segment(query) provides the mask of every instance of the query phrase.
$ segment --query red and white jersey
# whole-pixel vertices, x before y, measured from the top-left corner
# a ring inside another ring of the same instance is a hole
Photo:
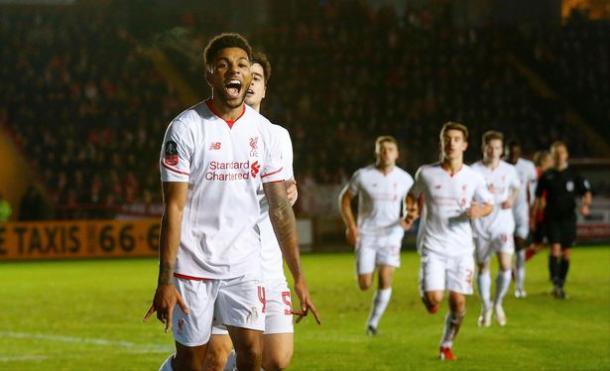
[[[421,166],[416,173],[414,186],[410,192],[416,199],[423,195],[425,209],[422,213],[417,245],[420,249],[430,251],[447,256],[456,256],[464,254],[472,254],[474,250],[473,237],[470,219],[464,214],[474,200],[480,203],[493,203],[493,197],[488,191],[482,176],[464,164],[460,170],[452,176],[442,168],[440,163]]]
[[[507,200],[515,189],[520,189],[520,181],[516,170],[514,166],[504,161],[500,161],[498,165],[494,168],[485,165],[482,161],[478,161],[471,166],[473,170],[482,175],[485,181],[488,190],[493,196],[494,209],[490,214],[482,218],[475,219],[472,223],[475,235],[487,238],[501,234],[512,235],[514,232],[515,224],[512,209],[502,209],[501,204]]]
[[[536,168],[533,162],[529,161],[530,160],[520,158],[514,166],[515,166],[521,185],[519,195],[513,207],[514,212],[526,211],[529,214],[529,208],[533,203],[535,199],[535,192],[538,176]]]
[[[259,190],[259,196],[261,213],[258,225],[260,232],[262,247],[261,255],[262,259],[262,275],[265,282],[276,280],[285,280],[283,265],[283,256],[269,217],[269,206],[262,187]],[[274,134],[280,142],[282,155],[282,165],[286,179],[290,179],[294,178],[293,167],[293,151],[292,144],[289,132],[281,126],[272,124],[271,127]]]
[[[400,224],[401,212],[401,205],[407,193],[413,184],[413,179],[407,172],[396,166],[386,175],[373,164],[355,171],[348,185],[348,189],[351,194],[358,195],[358,228],[361,235],[387,237],[393,239],[401,240],[405,232]]]
[[[277,137],[272,134],[270,121],[245,104],[242,114],[234,121],[225,121],[215,113],[210,101],[204,101],[190,108],[178,115],[167,128],[160,160],[161,178],[162,182],[187,182],[189,187],[181,225],[180,244],[177,257],[175,273],[187,276],[215,279],[233,278],[249,273],[260,274],[260,239],[257,226],[260,216],[260,206],[257,191],[263,182],[284,181],[285,177],[283,170],[281,149]]]

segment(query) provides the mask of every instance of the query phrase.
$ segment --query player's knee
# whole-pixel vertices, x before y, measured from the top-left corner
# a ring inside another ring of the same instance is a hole
[[[425,306],[428,313],[433,314],[437,313],[439,311],[440,307],[440,303],[442,300],[442,295],[439,295],[435,293],[426,293],[422,296],[422,300]]]
[[[363,278],[359,278],[358,282],[359,288],[360,290],[365,291],[369,289],[372,283],[370,279]]]
[[[206,355],[204,365],[204,370],[207,371],[219,370],[223,370],[230,352],[227,352],[216,350],[213,352],[208,352]]]
[[[178,353],[172,364],[172,368],[175,370],[196,371],[204,371],[204,359],[200,355],[193,353],[189,352],[187,353]]]
[[[238,365],[245,364],[249,366],[253,366],[257,364],[261,365],[262,359],[262,345],[257,342],[249,343],[248,346],[241,347],[239,350],[236,350],[237,361]]]
[[[263,369],[266,371],[277,371],[286,369],[289,365],[292,357],[292,352],[280,354],[278,353],[274,354],[270,357],[263,359]]]

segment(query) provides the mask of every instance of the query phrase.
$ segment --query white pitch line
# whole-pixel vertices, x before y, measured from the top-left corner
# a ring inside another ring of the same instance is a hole
[[[0,337],[4,337],[18,339],[32,339],[56,342],[86,344],[91,345],[115,347],[122,348],[134,353],[172,353],[173,347],[155,344],[139,344],[126,341],[118,341],[95,338],[88,338],[59,335],[54,335],[35,333],[31,333],[4,331],[0,331]]]
[[[42,361],[48,359],[48,357],[47,356],[37,355],[24,355],[18,356],[4,355],[0,355],[0,362],[5,362],[26,361]]]

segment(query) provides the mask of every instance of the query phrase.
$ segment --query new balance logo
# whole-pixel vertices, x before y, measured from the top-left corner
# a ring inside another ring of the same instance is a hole
[[[209,149],[212,150],[220,150],[221,148],[221,142],[212,142]]]

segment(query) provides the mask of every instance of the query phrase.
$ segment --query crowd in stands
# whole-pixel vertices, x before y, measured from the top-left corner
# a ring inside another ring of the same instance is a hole
[[[248,35],[254,46],[267,52],[274,68],[262,113],[290,130],[294,144],[296,173],[300,185],[343,183],[353,170],[373,160],[373,139],[382,133],[396,136],[402,145],[401,165],[412,173],[420,164],[434,161],[437,157],[439,127],[447,120],[461,121],[471,129],[470,161],[478,157],[480,136],[486,129],[502,130],[508,138],[518,138],[528,154],[548,146],[554,139],[566,139],[574,156],[595,156],[582,136],[567,124],[562,100],[541,98],[510,62],[511,49],[504,42],[506,28],[454,29],[443,10],[408,8],[400,15],[392,7],[370,8],[366,2],[338,1],[320,2],[302,1],[296,13],[287,10]],[[124,20],[110,12],[96,11],[18,8],[0,12],[0,80],[0,125],[8,129],[37,172],[58,218],[112,217],[125,208],[147,214],[148,205],[159,204],[158,157],[162,135],[168,121],[184,108],[170,84],[159,75]],[[590,121],[607,123],[610,118],[608,66],[608,25],[584,24],[559,28],[554,35],[533,32],[522,47],[542,64],[554,67],[543,72],[581,99],[577,107],[588,112]],[[204,23],[191,22],[192,32],[205,34]],[[185,71],[187,81],[204,80]]]
[[[1,108],[0,123],[10,131],[16,143],[31,161],[31,165],[38,173],[38,181],[43,184],[55,210],[54,218],[112,217],[121,206],[135,203],[160,201],[157,164],[160,142],[167,122],[181,108],[169,86],[158,74],[148,59],[142,55],[126,30],[110,14],[79,9],[9,9],[0,15],[0,56],[3,62],[0,71],[2,86],[0,93]]]

